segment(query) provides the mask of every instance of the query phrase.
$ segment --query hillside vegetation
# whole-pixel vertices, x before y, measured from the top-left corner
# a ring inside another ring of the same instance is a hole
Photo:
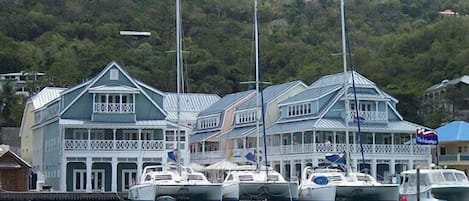
[[[174,0],[76,0],[72,1],[52,0],[9,0],[0,2],[0,73],[23,71],[34,71],[45,72],[47,76],[35,86],[72,86],[91,78],[112,60],[117,61],[134,77],[162,91],[175,91],[175,50]],[[426,121],[417,111],[423,91],[428,87],[445,79],[450,79],[469,73],[469,17],[464,16],[469,13],[469,1],[459,0],[346,0],[346,8],[349,39],[353,55],[353,65],[357,71],[376,83],[379,87],[399,100],[398,109],[407,120],[422,123]],[[333,54],[341,51],[340,22],[340,9],[338,0],[260,0],[259,10],[261,62],[264,79],[275,84],[293,80],[302,80],[308,85],[324,75],[343,71],[341,57]],[[186,91],[191,92],[216,93],[220,95],[248,89],[238,82],[253,79],[253,0],[181,0],[182,14]],[[152,31],[152,37],[119,36],[119,30]],[[459,12],[458,16],[442,16],[438,12],[447,9]]]

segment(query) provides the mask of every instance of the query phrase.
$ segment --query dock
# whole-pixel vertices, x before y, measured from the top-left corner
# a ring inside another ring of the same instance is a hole
[[[127,193],[117,192],[93,192],[89,193],[85,192],[0,192],[0,201],[121,201],[128,200]]]

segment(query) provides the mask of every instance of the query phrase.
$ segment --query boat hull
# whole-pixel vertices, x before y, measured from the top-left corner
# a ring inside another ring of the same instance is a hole
[[[469,201],[469,186],[435,186],[431,188],[423,189],[420,193],[420,200],[423,201]],[[415,193],[413,194],[402,194],[401,197],[406,196],[408,201],[416,201],[417,197]]]
[[[239,183],[239,200],[262,200],[266,199],[270,201],[294,201],[298,200],[298,189],[297,184],[292,182],[280,183],[267,183],[247,182],[245,183]]]
[[[299,200],[302,201],[333,201],[335,200],[336,192],[336,186],[330,185],[326,185],[322,186],[301,186],[299,189]]]
[[[336,191],[336,200],[356,199],[366,201],[364,200],[381,201],[399,201],[399,185],[390,185],[384,184],[382,185],[338,185]]]
[[[200,200],[205,201],[218,201],[222,200],[222,185],[215,184],[211,185],[205,184],[199,185],[193,184],[195,185],[187,184],[183,185],[169,184],[165,185],[145,184],[141,184],[132,187],[129,191],[129,199],[133,201],[155,201],[159,197],[165,196],[169,196],[177,200],[192,201],[192,200],[196,201]]]

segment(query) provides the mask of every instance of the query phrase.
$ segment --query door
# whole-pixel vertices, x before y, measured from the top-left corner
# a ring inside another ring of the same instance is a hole
[[[123,178],[122,187],[122,191],[128,191],[132,185],[136,184],[137,178],[137,173],[135,169],[124,169],[122,172],[122,180]]]

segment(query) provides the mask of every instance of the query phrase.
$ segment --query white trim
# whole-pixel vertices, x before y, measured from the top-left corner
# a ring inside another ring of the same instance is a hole
[[[73,187],[73,191],[86,191],[86,169],[74,169],[73,172],[73,178],[72,183]],[[76,176],[78,172],[79,174],[80,180],[80,184],[79,188],[76,188],[77,181],[77,177]]]
[[[86,93],[88,92],[88,88],[89,90],[98,80],[104,76],[106,72],[110,70],[112,67],[116,67],[134,86],[138,88],[147,99],[157,108],[162,112],[164,116],[168,115],[166,111],[162,109],[159,105],[155,103],[153,99],[149,97],[149,95],[126,73],[114,60],[107,65],[105,69],[98,74],[90,83],[86,82],[88,84],[78,96],[76,96],[74,100],[69,104],[67,106],[65,109],[58,114],[61,116],[73,105],[74,105],[76,101]],[[163,96],[164,98],[164,93]]]

